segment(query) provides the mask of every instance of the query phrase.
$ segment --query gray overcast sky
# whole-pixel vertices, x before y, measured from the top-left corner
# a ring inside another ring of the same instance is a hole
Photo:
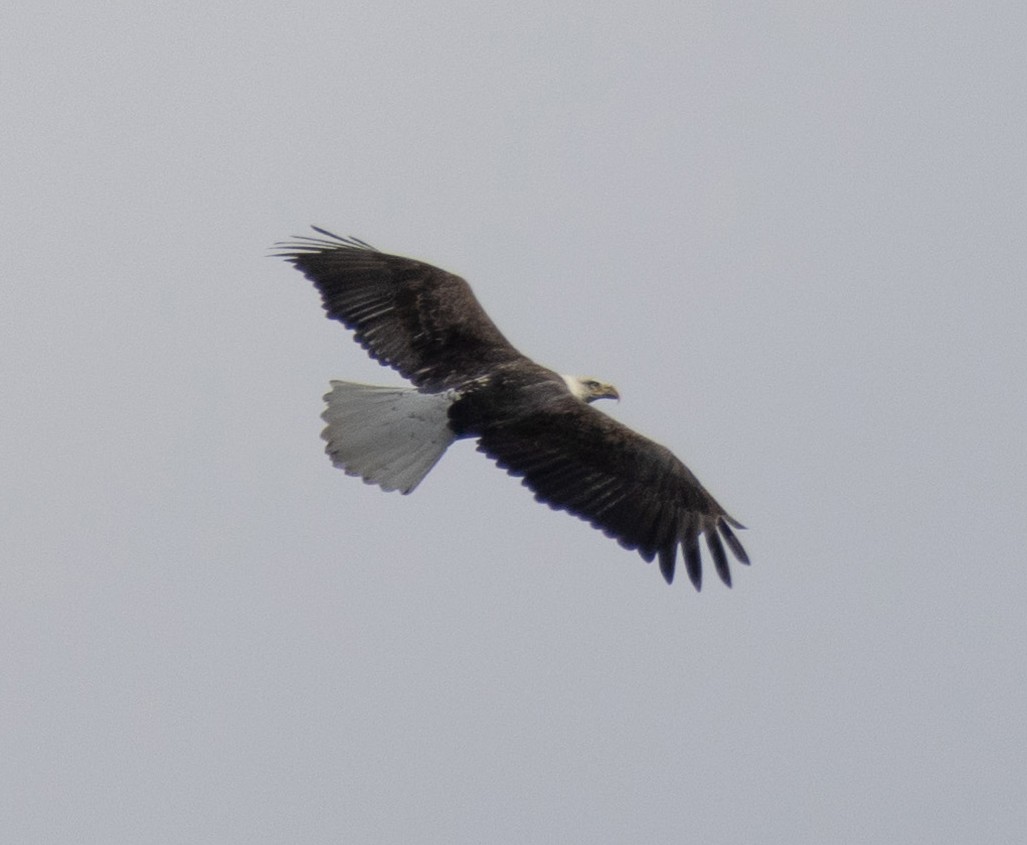
[[[13,3],[0,26],[4,270],[0,519],[0,828],[16,843],[655,842],[743,843],[1020,842],[1027,827],[1026,339],[1027,12],[1022,4],[568,2],[474,3]],[[333,469],[321,450],[321,398],[331,377],[396,384],[321,312],[314,288],[267,250],[312,222],[463,274],[512,341],[543,364],[614,381],[624,401],[605,410],[673,449],[740,521],[754,566],[736,569],[736,587],[676,585],[583,523],[545,508],[465,443],[457,444],[413,496],[386,495]]]

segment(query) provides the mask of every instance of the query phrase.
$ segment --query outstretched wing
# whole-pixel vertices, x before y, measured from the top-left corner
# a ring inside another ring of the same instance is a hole
[[[372,357],[398,371],[417,386],[438,391],[458,386],[501,365],[523,358],[495,326],[462,278],[425,263],[408,258],[381,253],[359,239],[339,237],[318,227],[311,227],[324,238],[298,237],[292,242],[277,244],[278,254],[294,265],[319,289],[328,316],[344,324]]]
[[[659,557],[660,569],[668,584],[673,580],[679,547],[689,577],[697,589],[701,588],[702,572],[699,536],[703,534],[718,575],[729,587],[732,581],[724,544],[742,564],[749,564],[748,556],[730,527],[743,528],[725,512],[683,463],[666,449],[597,410],[569,397],[548,402],[538,410],[485,430],[477,447],[513,476],[520,476],[539,501],[582,518],[627,548],[637,550],[647,562]]]

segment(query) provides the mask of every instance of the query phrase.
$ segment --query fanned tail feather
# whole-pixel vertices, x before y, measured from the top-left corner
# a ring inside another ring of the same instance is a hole
[[[405,494],[414,490],[457,437],[449,426],[448,409],[457,396],[454,391],[429,394],[410,388],[384,387],[332,380],[332,391],[324,396],[327,406],[322,416],[327,424],[321,436],[327,442],[326,451],[335,466],[386,491],[398,490]]]

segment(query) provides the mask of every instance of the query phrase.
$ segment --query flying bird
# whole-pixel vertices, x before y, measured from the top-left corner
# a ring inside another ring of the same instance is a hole
[[[383,387],[333,380],[325,401],[323,440],[334,465],[386,491],[412,492],[456,439],[475,438],[479,450],[534,492],[536,500],[579,517],[651,563],[656,557],[666,582],[672,583],[679,551],[694,588],[702,588],[702,566],[699,539],[702,534],[717,573],[728,587],[732,582],[725,545],[743,565],[750,561],[731,527],[744,528],[717,503],[688,468],[669,451],[590,405],[600,398],[620,398],[614,386],[593,378],[557,374],[524,356],[502,335],[462,278],[418,260],[382,253],[363,241],[312,227],[321,237],[300,237],[276,245],[276,254],[291,263],[317,286],[328,317],[342,323],[371,357],[399,372],[414,387]]]

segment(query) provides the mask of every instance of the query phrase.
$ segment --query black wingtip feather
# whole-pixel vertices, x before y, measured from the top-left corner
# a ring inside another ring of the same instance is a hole
[[[347,239],[321,227],[311,224],[311,229],[318,233],[335,240],[344,241],[344,243]]]
[[[670,547],[661,549],[659,553],[659,562],[660,570],[667,584],[672,584],[675,576],[676,552],[676,545]]]
[[[687,573],[693,585],[697,591],[701,590],[702,582],[702,574],[701,555],[698,543],[698,538],[694,530],[689,530],[682,541],[682,545]]]
[[[750,560],[744,548],[731,529],[725,521],[721,520],[718,525],[719,530],[725,541],[738,561],[745,565],[750,565]]]
[[[706,542],[714,561],[715,568],[722,581],[729,587],[732,587],[731,576],[724,547],[716,530],[712,529],[706,532]]]

